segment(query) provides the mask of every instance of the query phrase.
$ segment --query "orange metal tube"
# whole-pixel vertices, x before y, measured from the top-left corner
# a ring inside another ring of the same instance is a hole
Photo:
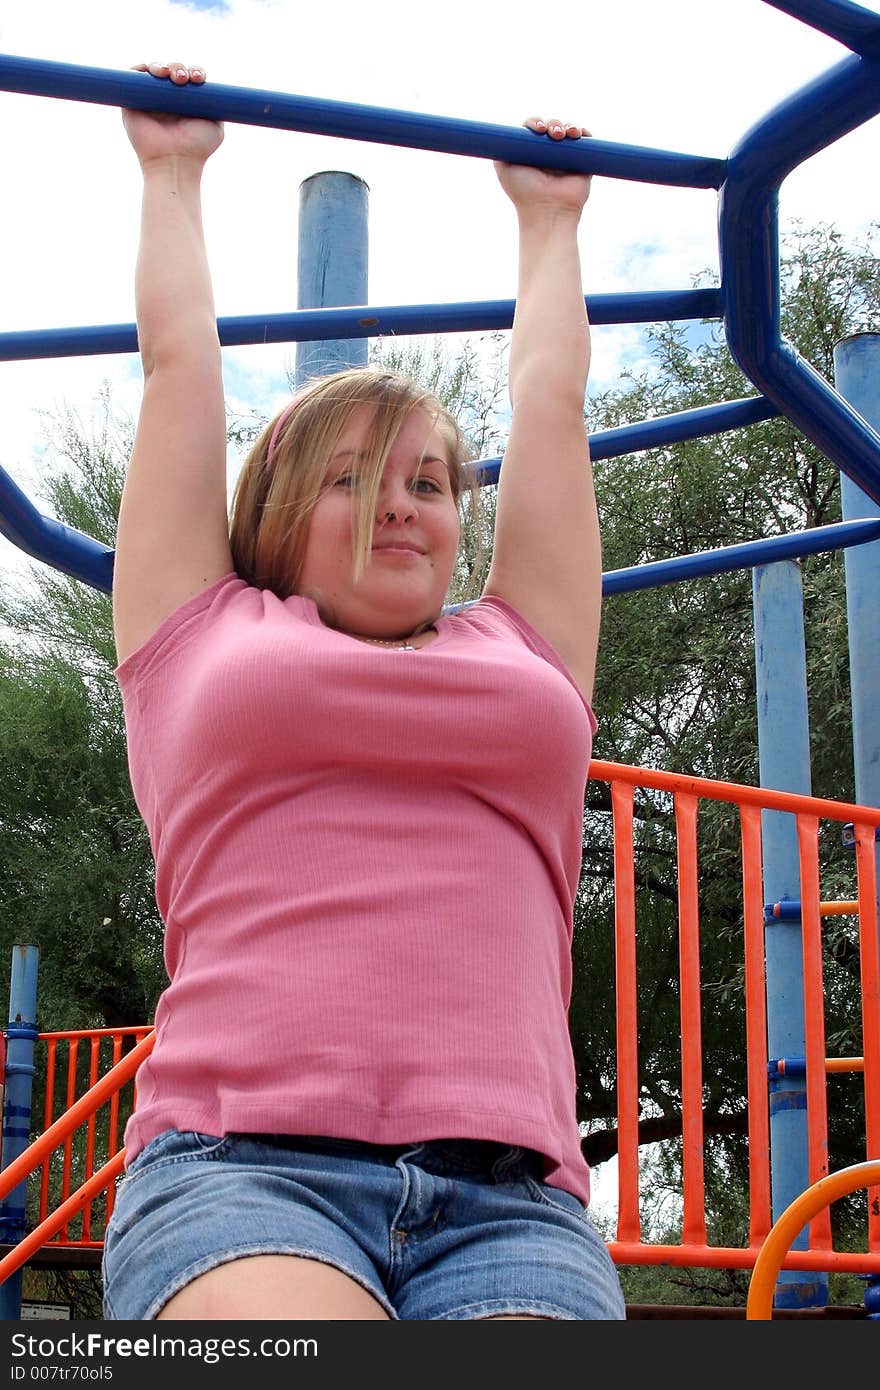
[[[760,1253],[760,1249],[716,1246],[695,1247],[679,1245],[659,1245],[622,1242],[609,1242],[608,1248],[614,1262],[620,1265],[669,1266],[681,1268],[752,1269]],[[786,1269],[863,1274],[880,1273],[880,1254],[833,1251],[804,1251],[790,1251],[781,1262],[781,1268]]]
[[[55,1066],[56,1060],[57,1040],[51,1039],[48,1044],[43,1127],[45,1132],[52,1123],[54,1107]],[[39,1203],[39,1215],[41,1219],[45,1216],[48,1209],[49,1160],[47,1156],[42,1166]]]
[[[854,1057],[852,1058],[826,1058],[825,1065],[827,1073],[864,1072],[864,1057]]]
[[[794,1240],[805,1225],[821,1210],[837,1199],[860,1188],[880,1183],[880,1160],[850,1166],[826,1176],[806,1190],[789,1205],[776,1221],[762,1247],[754,1266],[747,1300],[746,1317],[750,1320],[772,1320],[772,1302],[779,1271]],[[822,1256],[828,1258],[827,1251]]]
[[[824,917],[838,915],[858,915],[859,909],[859,904],[858,900],[841,900],[839,901],[824,901],[820,902],[819,907],[820,915]]]
[[[69,1111],[76,1099],[76,1071],[79,1042],[79,1038],[74,1038],[69,1043],[67,1078],[66,1110]],[[65,1136],[63,1151],[62,1182],[61,1195],[63,1204],[71,1193],[72,1130]],[[68,1234],[65,1226],[61,1233],[63,1239],[67,1239]]]
[[[87,1182],[94,1172],[95,1138],[95,1112],[89,1116],[86,1128],[86,1152],[85,1179]],[[90,1051],[89,1090],[95,1085],[98,1078],[100,1039],[93,1036],[91,1040]],[[91,1203],[87,1203],[83,1208],[82,1219],[82,1239],[87,1242],[91,1237]]]
[[[117,1089],[111,1097],[110,1104],[108,1135],[108,1157],[112,1157],[118,1150],[119,1106],[119,1092]],[[110,1221],[115,1201],[115,1187],[111,1185],[106,1189],[105,1204],[105,1226]],[[112,1040],[112,1059],[111,1066],[115,1066],[121,1058],[123,1037],[121,1033],[114,1033]]]
[[[801,896],[806,1084],[807,1137],[809,1182],[814,1185],[828,1174],[827,1077],[825,1064],[824,995],[821,925],[819,903],[818,817],[801,813],[797,819]],[[827,1206],[820,1208],[811,1228],[809,1246],[829,1250],[832,1245],[830,1212]]]
[[[590,779],[621,783],[671,792],[690,792],[704,799],[796,813],[802,811],[840,823],[859,822],[865,825],[880,826],[880,808],[870,808],[856,804],[777,791],[773,789],[736,784],[639,767],[595,760],[590,763]]]
[[[763,900],[761,813],[757,806],[740,806],[742,854],[744,926],[746,1035],[749,1147],[750,1244],[758,1245],[769,1230],[772,1222],[770,1179],[770,1155],[766,993]]]
[[[641,1232],[639,1207],[638,1124],[639,1119],[638,1084],[635,893],[633,845],[633,786],[612,782],[611,793],[614,827],[615,925],[615,981],[617,1008],[616,1025],[618,1105],[618,1235],[621,1240],[639,1241]]]
[[[696,829],[698,803],[695,796],[685,793],[676,795],[674,804],[677,836],[682,1084],[683,1192],[682,1243],[702,1245],[706,1243],[702,1091],[702,1063],[698,878]]]
[[[876,847],[874,834],[869,824],[857,824],[855,828],[857,868],[860,900],[859,914],[864,1072],[864,1092],[866,1131],[866,1155],[868,1159],[880,1157],[880,934],[878,930]],[[868,1210],[869,1246],[870,1250],[880,1250],[880,1191],[872,1190],[869,1194]]]
[[[86,1038],[90,1040],[94,1037],[102,1038],[107,1037],[112,1038],[136,1035],[145,1036],[152,1029],[147,1025],[140,1024],[111,1028],[101,1028],[39,1032],[38,1041],[43,1041]]]

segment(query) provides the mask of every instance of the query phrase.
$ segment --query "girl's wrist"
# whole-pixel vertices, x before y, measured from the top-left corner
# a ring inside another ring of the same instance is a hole
[[[577,231],[582,213],[583,207],[578,208],[536,201],[516,207],[520,230],[525,232],[538,231],[545,235],[548,231]]]
[[[169,152],[140,158],[140,165],[144,179],[166,179],[176,182],[187,180],[199,182],[208,156],[173,152]]]

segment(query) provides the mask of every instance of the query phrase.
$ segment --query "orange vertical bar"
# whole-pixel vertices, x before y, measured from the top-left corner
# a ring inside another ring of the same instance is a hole
[[[94,1157],[96,1118],[93,1112],[89,1117],[86,1128],[85,1182],[89,1180],[94,1172]],[[89,1090],[95,1085],[98,1079],[99,1067],[100,1035],[94,1033],[90,1040]],[[82,1217],[81,1237],[84,1241],[91,1239],[91,1201],[83,1206]]]
[[[763,905],[761,811],[758,806],[741,804],[740,809],[742,849],[745,988],[749,1152],[750,1246],[760,1245],[771,1228],[772,1214],[770,1179],[770,1146],[766,987]]]
[[[56,1050],[57,1044],[55,1039],[48,1039],[43,1130],[48,1129],[54,1119],[54,1095]],[[39,1222],[46,1218],[48,1210],[48,1190],[50,1157],[48,1154],[41,1165],[41,1175],[39,1205]]]
[[[70,1109],[76,1099],[76,1069],[79,1038],[73,1037],[69,1042],[67,1081],[66,1109]],[[68,1135],[64,1141],[61,1204],[67,1199],[70,1193],[71,1177],[72,1135]],[[66,1242],[69,1238],[67,1223],[60,1230],[61,1240]]]
[[[818,851],[818,816],[798,812],[796,817],[799,855],[803,965],[807,1124],[809,1180],[811,1186],[828,1175],[827,1076],[825,1067],[824,982],[823,972]],[[813,1219],[810,1229],[810,1248],[832,1249],[830,1206],[826,1205]]]
[[[880,937],[878,933],[876,847],[874,826],[860,824],[855,827],[858,882],[864,1069],[864,1086],[866,1129],[866,1156],[869,1160],[880,1159]],[[870,1251],[880,1250],[880,1187],[868,1188],[868,1238]]]
[[[614,837],[616,1033],[618,1102],[618,1175],[619,1197],[617,1238],[621,1241],[640,1242],[638,1145],[639,1141],[635,891],[633,847],[633,786],[614,781],[611,785]]]
[[[119,1147],[119,1136],[118,1132],[119,1120],[119,1090],[113,1093],[110,1102],[108,1137],[108,1159],[112,1158],[117,1152]],[[115,1182],[111,1182],[108,1186],[105,1193],[105,1228],[111,1217],[115,1201]],[[121,1059],[123,1039],[122,1034],[114,1032],[112,1042],[112,1056],[111,1067],[116,1065]]]
[[[703,1112],[698,876],[696,829],[698,802],[693,794],[676,792],[674,798],[677,844],[682,1085],[683,1193],[682,1243],[706,1245]]]

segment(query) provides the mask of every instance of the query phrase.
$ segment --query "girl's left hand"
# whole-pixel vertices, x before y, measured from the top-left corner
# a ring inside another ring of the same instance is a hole
[[[580,214],[589,196],[591,184],[591,175],[496,161],[494,166],[503,189],[520,211],[530,207],[548,206],[558,210],[568,210]],[[537,135],[546,136],[557,141],[565,139],[574,140],[590,136],[591,132],[584,127],[567,123],[556,118],[531,117],[522,123]]]

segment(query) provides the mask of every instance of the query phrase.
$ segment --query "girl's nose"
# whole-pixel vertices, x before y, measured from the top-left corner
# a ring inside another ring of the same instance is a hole
[[[391,488],[386,488],[381,491],[377,501],[377,518],[381,524],[396,522],[410,518],[416,514],[415,497],[404,485]]]

